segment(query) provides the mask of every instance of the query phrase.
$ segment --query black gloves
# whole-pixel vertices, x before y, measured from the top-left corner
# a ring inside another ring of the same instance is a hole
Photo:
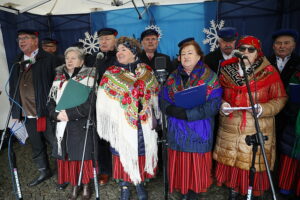
[[[166,114],[173,117],[184,120],[187,120],[187,115],[184,108],[175,106],[173,105],[171,105],[167,107],[166,110]]]

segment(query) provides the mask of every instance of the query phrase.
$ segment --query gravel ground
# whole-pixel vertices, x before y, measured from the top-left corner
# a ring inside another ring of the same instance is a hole
[[[22,194],[24,200],[62,200],[67,199],[67,196],[71,189],[70,185],[63,191],[56,189],[56,182],[57,176],[55,170],[55,160],[51,158],[51,166],[54,172],[54,176],[46,181],[34,187],[27,187],[27,183],[29,182],[38,175],[34,165],[31,160],[31,149],[29,145],[21,145],[15,141],[13,148],[16,156],[18,171]],[[0,153],[0,200],[10,200],[17,199],[13,191],[12,183],[9,168],[7,152],[7,148],[4,148]],[[149,193],[149,200],[164,200],[163,190],[164,192],[162,175],[159,173],[157,177],[147,184],[146,187]],[[120,192],[117,183],[111,179],[108,184],[100,187],[100,199],[105,200],[118,200]],[[204,194],[198,197],[199,200],[224,200],[228,199],[228,190],[224,187],[217,187],[214,183],[205,195]],[[169,199],[174,200],[180,199],[180,193],[174,193],[169,195]],[[133,186],[131,189],[131,199],[133,200],[137,199]],[[267,193],[263,199],[267,200],[272,199],[271,193]],[[94,192],[91,199],[95,199],[95,194]],[[278,200],[283,200],[285,198],[277,197]],[[94,191],[94,185],[91,185]]]

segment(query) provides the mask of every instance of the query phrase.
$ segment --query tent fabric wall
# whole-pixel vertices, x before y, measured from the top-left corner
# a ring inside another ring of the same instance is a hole
[[[272,33],[276,30],[283,28],[291,28],[297,30],[300,34],[300,23],[297,23],[296,19],[300,19],[300,0],[266,0],[262,1],[258,0],[247,0],[241,1],[229,0],[219,1],[218,8],[218,19],[221,20],[221,19],[225,20],[225,26],[231,26],[236,27],[240,35],[252,35],[258,37],[262,42],[263,47],[265,55],[270,55],[272,52]],[[297,52],[299,53],[299,48],[297,48]],[[298,47],[300,41],[298,39]]]
[[[60,41],[59,48],[59,52],[61,55],[66,48],[78,41],[79,38],[83,38],[85,32],[93,33],[100,28],[107,26],[113,27],[119,30],[120,35],[132,36],[139,38],[141,33],[145,27],[151,24],[155,24],[161,28],[163,36],[160,42],[159,51],[174,57],[178,51],[177,42],[187,37],[195,37],[196,41],[201,45],[206,53],[208,53],[208,45],[204,46],[202,42],[205,37],[202,29],[210,27],[209,20],[215,20],[218,22],[225,19],[225,26],[232,26],[236,27],[241,35],[254,35],[261,39],[266,56],[272,52],[272,45],[271,34],[276,30],[282,28],[294,28],[300,32],[300,24],[295,20],[300,18],[300,1],[298,0],[227,0],[206,2],[190,4],[185,4],[162,6],[150,6],[149,11],[150,15],[144,14],[143,19],[139,20],[137,13],[134,9],[123,9],[101,12],[95,12],[90,14],[72,15],[54,15],[44,16],[25,13],[19,15],[15,15],[4,11],[0,11],[0,22],[2,29],[8,64],[10,66],[19,50],[16,41],[16,30],[23,28],[33,28],[38,30],[41,34],[41,38],[46,37],[52,37]],[[144,9],[139,8],[140,12]]]
[[[125,36],[134,37],[139,40],[141,34],[147,26],[152,25],[157,25],[162,32],[162,36],[158,50],[158,51],[169,55],[174,58],[178,52],[178,48],[177,46],[178,42],[187,37],[194,37],[199,44],[203,47],[205,51],[208,51],[209,47],[204,47],[202,42],[205,37],[202,29],[209,26],[209,21],[215,18],[216,2],[205,2],[202,3],[161,6],[152,6],[149,8],[150,16],[144,14],[142,19],[139,21],[137,12],[133,9],[127,9],[104,12],[96,12],[91,14],[92,27],[92,31],[95,31],[103,27],[113,27],[119,31],[119,36]],[[154,15],[154,19],[150,18]],[[150,23],[154,21],[154,24]]]

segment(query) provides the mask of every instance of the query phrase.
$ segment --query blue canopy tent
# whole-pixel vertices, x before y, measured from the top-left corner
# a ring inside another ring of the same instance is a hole
[[[178,51],[177,43],[181,40],[187,37],[195,37],[207,54],[209,50],[209,46],[202,43],[206,36],[203,32],[203,28],[209,28],[212,19],[218,24],[222,20],[226,21],[224,26],[232,26],[236,27],[241,35],[249,34],[256,36],[262,40],[265,54],[271,53],[271,33],[277,29],[284,28],[293,28],[300,31],[300,24],[291,21],[300,17],[300,2],[296,0],[224,0],[222,1],[207,1],[195,3],[170,5],[160,5],[150,4],[146,7],[142,7],[134,8],[133,6],[122,9],[122,5],[116,9],[112,10],[91,12],[86,14],[57,15],[49,14],[42,15],[32,14],[26,12],[18,15],[12,14],[5,11],[0,11],[0,22],[3,34],[7,58],[10,67],[14,58],[18,52],[18,47],[15,41],[16,36],[16,30],[23,28],[33,28],[37,30],[41,33],[41,38],[46,37],[53,37],[59,41],[59,52],[62,53],[69,46],[77,42],[79,38],[84,38],[86,32],[93,34],[96,30],[106,26],[114,27],[119,30],[119,36],[124,35],[139,38],[142,31],[149,25],[156,25],[161,30],[162,36],[159,47],[159,51],[174,57]],[[4,6],[0,4],[0,9]]]

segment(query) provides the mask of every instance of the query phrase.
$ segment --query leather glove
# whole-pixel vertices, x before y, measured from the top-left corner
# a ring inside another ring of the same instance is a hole
[[[166,114],[173,117],[184,120],[187,120],[187,115],[184,108],[179,107],[172,105],[171,105],[167,107],[166,110]]]

